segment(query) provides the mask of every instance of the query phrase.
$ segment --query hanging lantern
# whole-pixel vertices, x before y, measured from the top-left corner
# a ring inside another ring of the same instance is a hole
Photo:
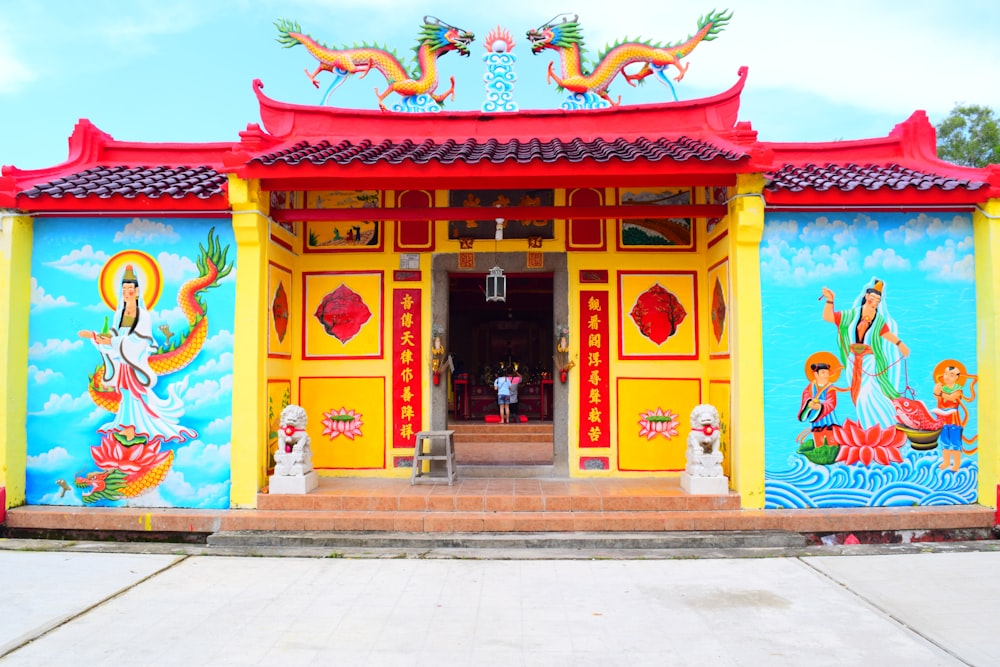
[[[503,272],[503,269],[498,266],[494,266],[489,272],[486,278],[486,302],[506,302],[506,277]]]

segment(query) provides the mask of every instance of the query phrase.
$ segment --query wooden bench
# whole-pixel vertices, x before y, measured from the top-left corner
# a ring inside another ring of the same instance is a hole
[[[450,487],[457,476],[455,460],[453,438],[454,430],[441,430],[439,431],[421,431],[416,434],[416,442],[413,460],[411,478],[411,486],[419,480],[432,481],[446,478]],[[428,471],[423,471],[423,461],[428,461]],[[444,465],[439,464],[443,461]]]

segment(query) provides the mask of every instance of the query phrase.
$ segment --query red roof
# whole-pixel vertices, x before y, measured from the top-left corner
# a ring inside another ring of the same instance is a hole
[[[580,111],[537,110],[508,113],[460,112],[405,114],[288,104],[267,98],[259,81],[253,83],[264,128],[250,124],[237,142],[193,144],[128,143],[116,141],[84,119],[73,130],[68,161],[48,169],[27,171],[5,166],[0,179],[0,207],[34,211],[89,210],[227,210],[226,173],[261,179],[265,189],[354,188],[448,188],[529,186],[565,187],[684,184],[732,185],[738,173],[764,173],[769,180],[764,194],[770,206],[971,205],[1000,195],[1000,167],[973,170],[937,160],[934,129],[923,112],[916,112],[885,138],[823,143],[761,143],[749,123],[736,120],[748,70],[741,67],[736,85],[721,94],[697,100]]]

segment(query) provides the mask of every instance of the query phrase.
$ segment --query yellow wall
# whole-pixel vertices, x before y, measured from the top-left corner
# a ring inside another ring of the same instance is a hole
[[[229,194],[233,212],[233,225],[237,248],[237,269],[239,278],[236,291],[234,347],[231,488],[231,507],[256,507],[256,493],[261,486],[259,458],[262,444],[267,438],[265,418],[266,412],[266,336],[267,310],[265,302],[267,277],[268,207],[267,195],[262,196],[255,184],[230,175]]]
[[[731,485],[740,494],[743,508],[762,508],[765,502],[764,473],[763,364],[759,249],[764,227],[764,203],[762,195],[765,179],[760,175],[741,175],[738,179],[736,196],[731,200],[729,214],[733,239],[732,252],[732,293],[739,296],[733,300],[735,305],[733,349],[733,394],[732,439],[734,452]]]
[[[579,364],[569,373],[569,469],[572,476],[677,476],[683,468],[690,410],[699,402],[724,401],[718,406],[725,422],[730,419],[731,350],[710,349],[711,327],[709,267],[715,266],[732,301],[729,260],[730,228],[726,218],[708,235],[703,220],[695,220],[695,246],[686,250],[617,251],[618,220],[604,220],[605,250],[567,253],[571,347],[569,357]],[[333,271],[346,273],[376,270],[382,272],[383,332],[389,331],[393,288],[419,288],[422,292],[421,387],[430,387],[429,349],[433,319],[431,293],[433,253],[459,253],[459,241],[448,237],[447,222],[434,223],[434,252],[419,252],[420,282],[393,283],[393,271],[400,268],[401,254],[394,251],[395,223],[382,224],[382,251],[305,252],[306,225],[298,224],[295,235],[271,224],[268,260],[280,266],[279,273],[296,288],[291,292],[288,357],[273,355],[267,360],[266,376],[272,385],[290,383],[292,403],[321,405],[312,397],[299,395],[301,391],[316,392],[331,407],[340,407],[344,395],[360,400],[371,392],[371,378],[386,378],[383,432],[375,433],[376,423],[366,420],[364,442],[351,443],[357,448],[370,448],[337,458],[344,465],[320,471],[322,475],[377,476],[406,476],[408,469],[393,469],[393,457],[410,454],[392,446],[391,418],[393,365],[388,348],[380,359],[308,359],[300,330],[303,320],[310,321],[314,304],[304,304],[303,276]],[[698,357],[684,360],[617,359],[619,347],[619,270],[646,273],[679,272],[694,275],[693,297],[698,309]],[[612,435],[610,448],[580,448],[581,351],[579,302],[581,290],[608,293],[610,394],[608,402]],[[637,415],[654,404],[673,408],[679,420],[679,434],[671,439],[638,437]],[[468,272],[486,272],[494,252],[527,253],[526,239],[482,240],[475,240],[476,266]],[[540,253],[566,253],[567,220],[555,220],[555,239],[543,239]],[[317,466],[325,459],[315,453],[319,446],[329,446],[321,432],[322,410],[311,409],[309,430]],[[608,457],[609,470],[581,470],[580,457]],[[608,271],[608,283],[580,283],[580,270]],[[430,424],[430,393],[424,389],[422,427]],[[255,460],[261,475],[266,474],[266,448],[260,446]],[[643,381],[666,383],[653,401]],[[383,450],[385,467],[371,466],[375,447]],[[447,207],[448,192],[434,192],[434,206]],[[383,206],[395,206],[397,193],[383,193]],[[613,188],[603,192],[604,202],[615,203],[618,195]],[[566,191],[556,190],[554,205],[565,205]],[[697,188],[695,203],[704,203],[704,189]],[[731,321],[734,313],[729,303],[726,318]],[[725,346],[733,346],[727,327]],[[733,467],[727,451],[726,469]],[[726,422],[727,439],[733,432]],[[338,378],[324,385],[324,378]],[[270,301],[273,284],[267,289]]]
[[[5,487],[7,508],[23,504],[25,499],[26,461],[26,438],[28,327],[27,313],[30,309],[30,274],[32,231],[32,219],[25,216],[12,216],[0,212],[0,319],[0,352],[3,356],[3,375],[0,387],[0,488]]]
[[[997,431],[1000,420],[998,413],[998,374],[1000,370],[1000,200],[994,198],[973,213],[973,225],[976,255],[976,280],[979,381],[977,385],[979,405],[983,408],[978,412],[979,428],[979,483],[978,492],[979,504],[993,507],[997,506],[998,485],[1000,481],[1000,446],[997,441]]]

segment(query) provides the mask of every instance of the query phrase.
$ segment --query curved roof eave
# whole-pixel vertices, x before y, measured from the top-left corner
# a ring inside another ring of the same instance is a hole
[[[398,114],[376,111],[290,104],[276,101],[263,94],[263,82],[257,79],[252,83],[260,105],[261,119],[268,134],[280,143],[295,138],[363,138],[379,141],[386,139],[397,141],[416,137],[440,140],[453,139],[457,141],[486,137],[502,140],[597,138],[606,135],[610,129],[617,136],[656,136],[668,132],[674,135],[694,132],[725,135],[736,126],[741,94],[745,85],[748,69],[742,66],[738,72],[738,80],[730,89],[714,96],[687,101],[625,106],[591,110],[526,110],[513,113],[490,113],[478,111],[443,111],[439,113]]]

